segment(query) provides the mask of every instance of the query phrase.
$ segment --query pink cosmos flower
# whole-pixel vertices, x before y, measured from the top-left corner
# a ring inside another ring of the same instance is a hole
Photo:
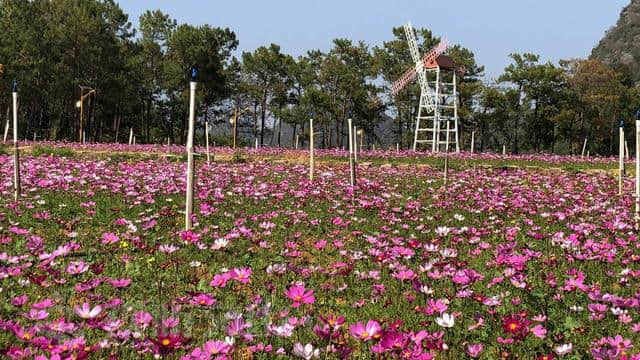
[[[314,291],[305,289],[304,285],[295,285],[286,290],[285,294],[289,299],[293,300],[292,307],[296,308],[303,304],[311,304],[315,302]]]
[[[213,280],[209,283],[210,286],[215,287],[219,287],[224,288],[226,285],[227,281],[231,279],[231,275],[227,272],[228,273],[218,274],[214,275],[214,276]]]
[[[541,339],[543,339],[545,338],[547,333],[547,329],[541,325],[539,324],[538,324],[532,328],[531,329],[530,331],[537,337]]]
[[[25,317],[33,321],[42,320],[47,318],[49,314],[45,311],[43,310],[31,309],[28,313],[24,314]]]
[[[470,357],[475,358],[476,358],[482,353],[483,349],[483,345],[478,343],[479,344],[468,344],[466,348],[467,353]]]
[[[213,355],[228,354],[232,348],[230,345],[223,341],[215,340],[211,340],[202,345],[202,349],[206,354]]]
[[[365,325],[360,322],[353,324],[349,326],[349,330],[351,335],[356,338],[363,341],[367,341],[373,338],[377,338],[380,336],[381,328],[380,324],[374,320],[369,320]]]
[[[252,271],[250,268],[233,268],[229,273],[231,279],[238,281],[245,284],[249,282]]]
[[[32,308],[41,310],[46,309],[55,305],[55,302],[51,299],[48,298],[34,304],[33,303]]]
[[[111,244],[116,243],[121,240],[119,238],[116,234],[112,233],[104,233],[101,238],[102,245],[103,244]]]
[[[147,312],[141,311],[136,313],[135,312],[134,318],[137,324],[140,326],[144,329],[146,329],[152,321],[153,319],[152,315]]]
[[[89,268],[87,264],[82,261],[72,261],[68,266],[66,270],[69,274],[73,275],[80,274],[86,272]]]
[[[89,304],[85,302],[81,307],[77,306],[74,307],[75,311],[77,315],[84,319],[92,319],[97,317],[102,311],[102,307],[100,305],[94,306],[96,307],[91,308]]]
[[[129,286],[131,283],[131,279],[112,279],[110,282],[111,285],[116,288],[123,288]]]
[[[201,295],[194,296],[190,301],[191,304],[194,305],[207,306],[211,306],[215,304],[216,303],[216,299],[212,296],[208,294],[199,294]]]

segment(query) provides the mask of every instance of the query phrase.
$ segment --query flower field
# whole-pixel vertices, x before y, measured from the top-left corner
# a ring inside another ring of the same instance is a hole
[[[12,159],[0,154],[0,355],[10,359],[157,358],[180,359],[340,359],[554,359],[640,359],[640,265],[640,244],[633,228],[632,178],[626,180],[627,196],[617,196],[617,180],[607,172],[561,171],[556,164],[615,167],[613,158],[596,160],[540,156],[531,158],[460,154],[444,188],[441,171],[409,153],[382,152],[365,154],[374,164],[359,167],[357,187],[349,187],[347,163],[338,159],[342,152],[320,152],[315,180],[310,183],[306,164],[272,160],[268,157],[287,157],[276,150],[251,150],[262,159],[243,163],[199,161],[196,182],[196,215],[194,231],[184,232],[185,163],[175,158],[149,159],[44,155],[23,157],[22,170],[23,197],[18,204],[12,202]],[[524,166],[517,168],[463,166],[465,160],[490,163],[494,157]],[[548,165],[549,169],[525,167],[529,161]],[[382,157],[394,166],[375,164]],[[167,152],[162,147],[139,150]]]

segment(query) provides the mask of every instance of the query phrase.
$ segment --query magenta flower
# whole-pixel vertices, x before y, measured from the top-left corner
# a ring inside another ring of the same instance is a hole
[[[101,242],[104,244],[111,244],[116,243],[121,240],[119,238],[116,234],[112,233],[104,233],[101,238]]]
[[[110,282],[111,285],[116,288],[123,288],[129,286],[131,283],[131,279],[112,279]]]
[[[231,279],[238,281],[245,284],[249,282],[252,271],[250,268],[233,268],[229,273]]]
[[[141,311],[136,313],[135,312],[134,318],[137,324],[140,326],[144,329],[145,329],[149,326],[153,319],[152,315],[147,312]]]
[[[218,274],[214,275],[214,276],[213,280],[209,283],[210,286],[215,287],[219,287],[223,288],[225,287],[227,282],[231,279],[231,275],[227,272],[228,273]]]
[[[204,353],[212,355],[228,354],[232,348],[230,345],[223,341],[215,340],[211,340],[204,343],[202,347]]]
[[[47,318],[49,314],[44,310],[31,309],[28,313],[24,314],[25,317],[33,321],[42,320]]]
[[[285,293],[286,296],[293,301],[292,307],[296,308],[303,304],[311,304],[315,302],[314,291],[312,290],[308,290],[302,285],[292,285]]]
[[[535,335],[533,336],[535,336],[541,339],[543,339],[545,338],[547,333],[547,329],[541,325],[539,324],[538,324],[529,330]]]
[[[216,303],[216,299],[212,296],[208,294],[199,294],[201,295],[194,296],[190,301],[191,304],[194,305],[207,306],[211,306],[215,304]]]
[[[377,338],[380,336],[381,328],[380,324],[374,320],[369,320],[365,325],[360,322],[353,324],[349,326],[349,330],[351,335],[356,338],[363,341],[367,341],[373,338]]]
[[[467,344],[466,350],[468,355],[473,358],[477,358],[482,352],[483,350],[483,345],[478,343],[479,344]]]
[[[77,315],[84,319],[92,319],[97,317],[102,311],[102,306],[98,305],[92,308],[90,306],[88,303],[83,303],[82,307],[76,306],[74,308]]]
[[[86,272],[89,268],[87,264],[82,261],[72,261],[68,266],[66,270],[69,274],[73,275],[80,274]]]

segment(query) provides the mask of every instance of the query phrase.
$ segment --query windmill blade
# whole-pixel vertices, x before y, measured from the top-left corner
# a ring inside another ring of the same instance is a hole
[[[401,77],[392,84],[392,96],[395,96],[411,82],[415,79],[416,75],[416,68],[417,67],[413,66],[406,71]],[[440,55],[445,52],[448,47],[448,43],[446,39],[443,39],[437,46],[432,49],[423,57],[422,62],[425,67],[430,63],[434,61]]]

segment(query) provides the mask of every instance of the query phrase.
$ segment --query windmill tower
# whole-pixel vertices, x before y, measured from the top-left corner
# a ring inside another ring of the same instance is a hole
[[[458,124],[457,108],[456,67],[452,57],[442,55],[448,46],[446,39],[441,42],[421,58],[412,25],[409,23],[403,26],[412,58],[416,65],[408,70],[392,85],[392,95],[395,96],[410,83],[417,76],[421,91],[418,113],[415,124],[413,150],[416,151],[419,143],[431,144],[432,152],[439,152],[443,144],[447,152],[450,146],[455,145],[456,151],[459,152]]]

